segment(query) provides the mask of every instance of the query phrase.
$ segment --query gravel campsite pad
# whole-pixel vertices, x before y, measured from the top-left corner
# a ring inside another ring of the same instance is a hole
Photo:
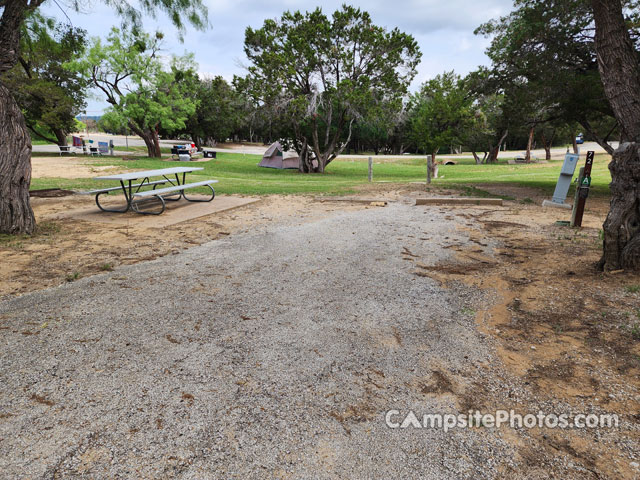
[[[503,370],[489,337],[476,328],[475,307],[494,301],[489,293],[456,282],[445,285],[415,269],[452,261],[452,245],[469,244],[468,219],[437,209],[427,210],[397,201],[386,207],[340,212],[308,223],[264,225],[178,253],[0,302],[3,345],[0,355],[0,469],[4,478],[422,478],[516,478],[537,472],[531,460],[523,457],[527,434],[479,426],[466,429],[389,429],[384,418],[389,409],[420,414],[463,412],[476,407],[487,392],[528,396]],[[490,256],[495,244],[475,242],[476,254]],[[552,462],[561,471],[571,466],[571,460],[560,456]]]

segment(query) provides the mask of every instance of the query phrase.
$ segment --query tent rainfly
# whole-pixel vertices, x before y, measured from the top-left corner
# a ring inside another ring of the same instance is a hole
[[[284,152],[284,151],[280,143],[277,141],[271,145],[264,154],[262,159],[258,166],[270,168],[283,169],[299,169],[299,157],[293,152]]]

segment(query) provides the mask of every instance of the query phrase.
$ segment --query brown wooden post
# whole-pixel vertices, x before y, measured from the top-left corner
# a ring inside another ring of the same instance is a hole
[[[574,207],[574,213],[572,217],[572,221],[571,226],[577,227],[581,227],[587,197],[588,197],[591,180],[591,173],[594,156],[594,151],[588,151],[584,168],[581,183],[576,187],[579,189],[578,194],[577,203]]]

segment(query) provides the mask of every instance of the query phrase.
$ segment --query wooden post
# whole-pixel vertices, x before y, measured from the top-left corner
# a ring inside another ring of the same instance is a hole
[[[372,157],[368,157],[368,181],[371,182],[372,182],[373,172],[373,164]]]
[[[427,155],[427,184],[430,184],[433,172],[433,162],[432,155]]]
[[[588,151],[584,168],[581,170],[582,178],[577,186],[577,200],[574,204],[571,223],[571,227],[581,227],[586,202],[589,192],[591,180],[591,173],[594,156],[594,151]]]
[[[575,225],[576,218],[577,206],[579,202],[580,187],[582,184],[584,177],[584,167],[580,167],[574,195],[574,199],[570,224],[573,228]]]

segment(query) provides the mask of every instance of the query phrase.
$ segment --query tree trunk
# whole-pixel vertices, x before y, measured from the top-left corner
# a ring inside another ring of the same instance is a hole
[[[154,140],[154,132],[147,130],[142,131],[136,132],[143,140],[147,149],[148,153],[148,157],[152,158],[157,156],[155,151],[156,147]]]
[[[302,173],[310,173],[314,171],[313,164],[311,158],[311,151],[309,147],[308,142],[304,140],[300,149],[300,156],[299,171]]]
[[[128,125],[131,130],[143,139],[147,148],[149,158],[157,157],[160,159],[161,155],[158,138],[156,130],[146,129],[142,129],[137,126],[133,121],[129,120]]]
[[[622,140],[632,140],[633,143],[622,143],[613,155],[613,159],[609,166],[612,179],[610,186],[612,196],[608,215],[603,227],[604,232],[603,255],[598,267],[605,270],[627,269],[640,271],[640,65],[623,16],[621,0],[592,0],[596,30],[595,43],[599,69],[605,92],[621,130]]]
[[[32,234],[35,228],[35,218],[30,205],[29,190],[31,175],[31,140],[21,111],[8,89],[0,83],[0,233],[15,234]],[[25,0],[14,0],[2,3],[3,7],[0,19],[0,75],[13,67],[17,63],[19,49],[21,25],[27,11],[37,8],[43,0],[33,0],[29,3]]]
[[[502,134],[496,146],[490,146],[489,151],[489,155],[486,160],[486,163],[493,163],[497,162],[499,153],[502,146],[508,134],[508,128]]]
[[[477,155],[476,151],[472,151],[472,154],[476,163],[477,164],[481,164],[482,162],[478,155]]]
[[[201,140],[199,136],[194,134],[191,134],[191,137],[193,142],[198,150],[202,150],[202,144]]]
[[[574,133],[573,138],[572,144],[573,146],[573,153],[575,154],[579,154],[579,150],[576,138],[576,136]]]
[[[544,133],[542,131],[541,138],[545,152],[545,158],[547,161],[551,160],[551,150],[555,136],[555,131],[554,129],[552,135],[551,133],[551,138],[547,139]]]
[[[66,146],[67,144],[67,135],[65,131],[61,129],[57,128],[59,129],[54,129],[53,131],[56,137],[57,142],[56,142],[58,146]]]
[[[0,84],[0,136],[1,140],[0,145],[0,233],[15,234],[32,234],[36,226],[35,217],[30,205],[29,190],[31,178],[31,143],[30,136],[20,109],[7,88]]]
[[[143,134],[138,134],[143,140],[147,149],[149,158],[150,157],[154,157],[154,147],[153,140],[146,132]]]
[[[598,64],[605,93],[621,129],[622,141],[629,141],[640,142],[640,67],[637,54],[631,39],[623,16],[621,0],[592,0],[596,30],[595,41]]]
[[[160,148],[158,131],[157,127],[151,131],[152,135],[153,143],[153,157],[160,158],[162,157],[161,148]]]
[[[527,148],[525,158],[525,160],[528,164],[531,160],[531,152],[533,141],[535,129],[536,128],[532,126],[530,129],[528,139]]]
[[[614,152],[613,159],[609,166],[612,178],[610,186],[611,192],[610,210],[603,226],[604,234],[603,255],[599,264],[600,269],[609,270],[627,269],[636,270],[640,269],[640,143],[626,143],[621,145],[619,149]]]
[[[497,162],[500,146],[495,146],[490,148],[489,155],[486,161],[487,164]]]

